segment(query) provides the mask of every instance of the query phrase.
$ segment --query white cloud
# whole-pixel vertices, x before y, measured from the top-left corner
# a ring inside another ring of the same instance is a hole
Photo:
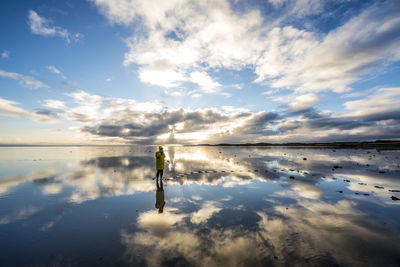
[[[57,100],[52,100],[48,99],[50,100],[45,100],[45,102],[44,106],[50,108],[62,110],[65,110],[66,108],[65,103],[63,101]]]
[[[217,82],[213,81],[213,80],[206,72],[202,72],[197,71],[190,73],[191,82],[195,83],[196,84],[201,88],[204,93],[214,93],[218,92],[221,86],[221,84]]]
[[[274,7],[278,7],[282,6],[286,1],[287,3],[287,0],[268,0],[268,2],[272,4]]]
[[[58,36],[64,39],[68,44],[72,41],[78,41],[82,38],[82,34],[78,33],[73,34],[68,31],[67,29],[61,28],[62,27],[52,25],[53,23],[49,20],[45,18],[38,15],[35,11],[31,10],[29,10],[28,15],[28,19],[29,19],[28,23],[30,27],[32,33],[35,34],[45,36]]]
[[[9,72],[1,70],[0,71],[0,77],[4,77],[19,81],[19,82],[22,86],[27,87],[32,89],[43,88],[48,88],[48,86],[44,83],[30,76],[28,76],[16,73]]]
[[[218,213],[218,212],[223,209],[219,207],[218,208],[217,203],[211,201],[207,201],[202,205],[201,209],[195,212],[191,215],[191,222],[195,224],[198,224],[206,222],[214,215],[212,214]]]
[[[1,52],[1,57],[2,59],[6,59],[9,58],[10,52],[6,50],[3,50],[2,54]]]
[[[302,95],[301,96],[297,96],[293,102],[289,104],[289,106],[292,110],[297,111],[306,109],[311,107],[318,103],[319,103],[319,99],[317,95],[312,93],[308,94]]]
[[[258,76],[255,82],[266,82],[276,89],[287,88],[303,92],[317,92],[323,90],[332,90],[336,92],[350,91],[351,84],[377,67],[400,60],[400,54],[397,49],[400,45],[400,39],[394,37],[400,29],[400,20],[397,15],[397,1],[388,1],[369,6],[359,14],[335,29],[325,34],[317,33],[288,26],[287,20],[312,14],[321,13],[324,9],[325,2],[314,0],[285,1],[273,0],[268,1],[277,8],[283,8],[283,16],[275,19],[261,15],[258,10],[234,11],[227,0],[209,1],[199,1],[179,0],[163,3],[153,0],[149,1],[123,0],[116,1],[92,0],[111,23],[120,23],[126,25],[134,24],[142,27],[133,37],[127,40],[129,50],[125,55],[124,65],[139,64],[139,78],[144,82],[169,88],[179,86],[186,82],[194,82],[207,92],[217,93],[221,87],[210,74],[215,69],[232,69],[236,70],[251,69]],[[198,79],[199,73],[204,77]]]
[[[3,224],[9,224],[19,220],[23,220],[28,218],[36,214],[40,211],[40,208],[34,207],[25,207],[10,215],[0,218],[0,225]]]
[[[47,69],[53,73],[54,73],[60,76],[64,79],[66,79],[66,78],[61,71],[54,66],[50,65],[52,66],[48,66]]]
[[[343,116],[360,117],[378,117],[388,113],[400,113],[400,87],[395,87],[391,88],[383,88],[379,89],[373,94],[363,99],[356,100],[345,102],[344,105],[348,112],[344,112]]]
[[[55,120],[49,117],[42,115],[30,112],[21,108],[14,106],[19,103],[0,98],[0,114],[16,117],[27,118],[35,121],[42,122],[55,122]]]

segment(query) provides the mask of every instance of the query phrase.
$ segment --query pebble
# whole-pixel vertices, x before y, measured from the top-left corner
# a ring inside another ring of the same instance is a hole
[[[396,196],[391,196],[391,199],[396,201],[399,200],[400,200],[400,198],[394,197]]]
[[[291,179],[295,179],[295,177],[293,176],[288,177]]]
[[[350,180],[345,179],[342,181],[349,182],[350,182]]]

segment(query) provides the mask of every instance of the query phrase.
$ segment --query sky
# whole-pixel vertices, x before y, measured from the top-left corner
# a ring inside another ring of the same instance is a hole
[[[400,138],[400,2],[396,0],[380,1],[354,0],[205,0],[201,1],[183,0],[156,1],[122,0],[13,1],[1,0],[0,8],[0,144],[30,144],[35,145],[58,144],[182,144],[269,142],[273,143],[304,142],[364,141]]]

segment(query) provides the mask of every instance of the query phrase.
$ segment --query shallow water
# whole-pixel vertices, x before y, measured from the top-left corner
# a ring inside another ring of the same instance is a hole
[[[167,147],[167,161],[164,173],[163,191],[165,204],[162,214],[156,207],[156,197],[161,198],[161,189],[156,193],[154,146],[130,147],[0,147],[0,261],[2,266],[37,266],[60,265],[83,266],[95,265],[208,266],[400,266],[400,200],[394,200],[390,197],[400,197],[400,161],[400,151],[353,150],[225,147]]]

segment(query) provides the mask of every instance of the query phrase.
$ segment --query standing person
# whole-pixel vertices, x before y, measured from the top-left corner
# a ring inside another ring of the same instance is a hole
[[[155,154],[156,160],[156,171],[157,169],[156,177],[158,180],[159,176],[161,180],[163,176],[164,163],[165,153],[164,155],[163,147],[161,146],[159,146],[159,152],[158,150]]]

